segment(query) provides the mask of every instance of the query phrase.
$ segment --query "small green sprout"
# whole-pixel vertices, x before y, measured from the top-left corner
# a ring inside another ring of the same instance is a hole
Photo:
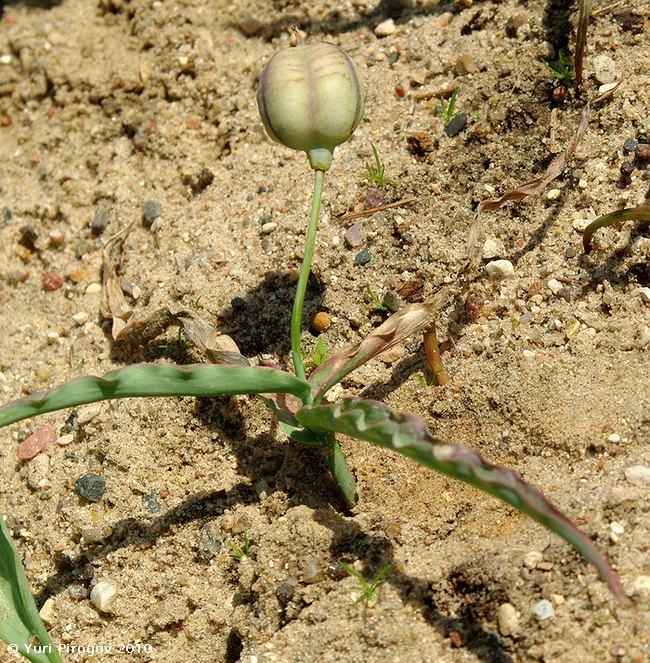
[[[554,67],[547,62],[542,60],[543,63],[549,71],[552,78],[561,82],[561,84],[568,88],[574,85],[576,74],[575,70],[570,58],[565,58],[561,52],[558,54],[558,63],[557,67]]]
[[[386,306],[382,302],[372,289],[369,283],[366,283],[366,291],[368,295],[369,301],[368,306],[372,312],[387,312],[388,310]]]
[[[183,335],[181,326],[178,330],[178,336],[175,342],[167,344],[158,344],[157,348],[161,350],[168,350],[177,352],[179,354],[185,354],[187,350],[188,346],[187,340]]]
[[[396,187],[397,183],[396,181],[385,177],[385,167],[380,157],[378,150],[372,141],[370,142],[373,153],[375,162],[374,166],[370,164],[366,163],[366,172],[362,174],[362,177],[370,180],[374,182],[379,186],[391,185]]]
[[[456,102],[459,91],[459,86],[457,86],[451,96],[448,103],[444,98],[440,100],[441,105],[440,110],[444,120],[447,125],[451,120],[463,111],[455,111]]]
[[[247,533],[248,532],[244,531],[244,543],[243,548],[241,548],[231,541],[228,541],[227,544],[232,550],[231,557],[239,562],[245,558],[248,559],[251,557],[251,548]]]
[[[339,566],[350,575],[359,580],[359,585],[353,587],[352,589],[361,593],[361,594],[354,603],[354,606],[364,600],[367,606],[372,599],[377,588],[386,582],[385,577],[393,566],[389,564],[381,568],[371,581],[367,581],[361,574],[351,567],[343,562],[339,561]]]
[[[320,336],[316,341],[313,352],[311,356],[304,350],[301,349],[302,360],[305,365],[313,369],[321,365],[324,361],[330,357],[331,353],[330,353],[324,340]]]

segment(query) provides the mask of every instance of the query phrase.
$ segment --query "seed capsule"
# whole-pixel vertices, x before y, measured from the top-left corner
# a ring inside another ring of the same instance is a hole
[[[257,98],[260,114],[266,130],[272,139],[290,148],[307,152],[313,170],[326,170],[330,167],[334,148],[349,139],[363,117],[365,96],[365,90],[357,66],[343,50],[328,42],[318,42],[284,48],[273,55],[262,72]]]

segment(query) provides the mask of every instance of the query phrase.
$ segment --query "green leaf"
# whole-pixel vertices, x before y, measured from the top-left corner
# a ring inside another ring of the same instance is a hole
[[[21,654],[35,663],[62,663],[57,650],[52,644],[40,618],[25,575],[21,562],[3,518],[0,513],[0,639],[9,645],[14,645]],[[27,645],[37,648],[40,653],[28,652]]]
[[[47,392],[32,395],[10,402],[0,408],[0,427],[10,424],[25,418],[65,408],[98,401],[131,397],[188,396],[207,396],[268,393],[287,393],[298,397],[304,402],[310,398],[310,388],[307,383],[282,370],[265,367],[242,367],[201,364],[184,366],[140,364],[113,371],[101,377],[90,376],[74,380]]]
[[[596,230],[610,225],[619,222],[631,220],[636,220],[646,224],[650,224],[650,206],[641,206],[641,207],[621,209],[604,215],[596,219],[587,226],[583,232],[583,246],[585,253],[591,252],[591,240]]]
[[[627,600],[618,579],[606,560],[589,538],[585,535],[563,514],[550,503],[539,490],[526,483],[511,469],[489,463],[474,450],[462,445],[444,443],[430,434],[425,421],[412,415],[393,414],[380,402],[365,400],[351,399],[339,404],[308,406],[296,413],[296,419],[304,426],[317,433],[329,431],[341,433],[391,449],[416,461],[434,470],[451,476],[499,498],[562,537],[595,566],[614,594],[623,602]]]

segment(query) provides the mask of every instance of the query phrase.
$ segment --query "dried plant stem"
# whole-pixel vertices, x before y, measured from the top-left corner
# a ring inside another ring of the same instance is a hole
[[[436,333],[435,322],[428,330],[424,332],[424,346],[428,365],[432,371],[434,380],[436,385],[441,386],[449,383],[450,378],[445,369],[441,358]]]
[[[587,29],[589,21],[591,8],[591,0],[581,0],[580,5],[579,20],[578,25],[574,60],[575,70],[575,80],[577,85],[581,85],[583,77],[583,58],[587,37]]]
[[[324,181],[324,171],[315,169],[315,175],[311,214],[308,228],[304,255],[294,301],[291,323],[291,347],[294,370],[297,377],[305,380],[305,373],[302,361],[300,340],[302,316],[305,295],[313,256]]]
[[[410,197],[393,202],[381,205],[356,212],[352,212],[336,218],[340,221],[349,220],[366,216],[370,216],[377,212],[410,204],[416,201],[417,197]]]

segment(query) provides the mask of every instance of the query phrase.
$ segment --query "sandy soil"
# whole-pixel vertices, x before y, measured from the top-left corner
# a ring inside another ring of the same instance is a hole
[[[114,342],[100,311],[102,250],[111,236],[133,223],[120,255],[119,277],[135,317],[168,305],[191,308],[234,338],[246,355],[287,363],[289,311],[306,228],[312,179],[305,157],[268,141],[254,103],[257,77],[267,57],[287,42],[290,23],[345,48],[360,65],[368,90],[366,118],[350,142],[341,147],[328,177],[308,312],[326,311],[333,325],[320,336],[330,349],[360,339],[384,319],[368,307],[367,285],[381,298],[391,290],[418,301],[450,283],[455,294],[438,321],[451,383],[443,389],[429,386],[420,338],[349,377],[339,393],[368,395],[425,418],[438,436],[473,446],[489,459],[513,467],[581,525],[607,554],[633,602],[619,606],[595,573],[565,543],[499,502],[368,444],[342,440],[359,483],[360,501],[352,514],[345,514],[317,456],[286,441],[261,403],[250,398],[133,400],[80,408],[76,419],[64,411],[0,431],[0,508],[7,514],[39,605],[67,661],[235,662],[646,661],[650,654],[649,330],[650,238],[634,221],[597,232],[593,253],[584,256],[578,230],[600,213],[643,204],[649,188],[648,163],[637,161],[631,177],[622,180],[623,142],[650,132],[649,4],[642,2],[600,12],[590,25],[582,99],[550,100],[553,85],[540,57],[552,61],[576,23],[574,6],[540,2],[290,2],[64,0],[60,3],[10,2],[3,9],[0,32],[0,391],[3,401],[71,379],[142,361],[202,362],[198,349],[180,344],[174,327],[144,348]],[[612,79],[622,82],[612,98],[595,107],[589,128],[568,168],[546,193],[481,216],[483,262],[463,279],[467,236],[478,203],[539,175],[574,133],[584,101]],[[468,126],[452,139],[445,136],[435,92],[455,86]],[[416,202],[360,219],[366,238],[354,249],[345,241],[347,211],[410,197]],[[341,559],[370,579],[388,564],[393,565],[370,605],[356,604],[355,580],[336,567]],[[42,424],[54,428],[59,441],[27,463],[16,460],[17,443]],[[362,177],[372,140],[397,184],[377,193]],[[106,479],[106,492],[97,503],[79,497],[74,482],[91,471]],[[114,584],[118,593],[110,613],[100,613],[88,593],[100,579]],[[501,281],[488,278],[484,265],[492,259],[510,259],[515,275]],[[163,212],[149,228],[142,220],[146,202],[158,202]],[[241,547],[248,536],[251,557],[234,560],[229,542]],[[374,29],[392,13],[396,28],[379,37]],[[633,465],[647,468],[632,482],[625,473]],[[312,349],[317,336],[305,325],[304,344]],[[552,607],[544,620],[535,615],[545,598]],[[93,646],[113,649],[92,655],[73,649]],[[365,247],[372,260],[355,266],[355,257]]]

